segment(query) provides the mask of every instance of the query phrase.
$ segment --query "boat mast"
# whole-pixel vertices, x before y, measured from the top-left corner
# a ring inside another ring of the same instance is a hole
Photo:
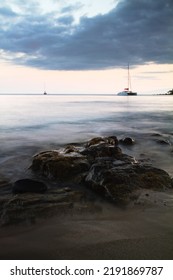
[[[129,63],[128,64],[128,89],[130,92],[131,88],[131,80],[130,76]]]
[[[129,62],[128,64],[128,91],[129,89]]]

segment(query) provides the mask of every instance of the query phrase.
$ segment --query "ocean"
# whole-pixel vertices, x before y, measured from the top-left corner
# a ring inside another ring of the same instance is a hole
[[[13,180],[26,176],[27,171],[32,159],[33,155],[41,151],[59,148],[61,146],[70,143],[84,142],[94,137],[101,136],[109,136],[114,135],[121,139],[128,136],[135,139],[135,145],[122,147],[123,152],[154,166],[164,169],[173,177],[173,97],[164,95],[146,96],[88,95],[40,95],[36,94],[28,95],[5,95],[0,95],[0,175],[5,176]]]

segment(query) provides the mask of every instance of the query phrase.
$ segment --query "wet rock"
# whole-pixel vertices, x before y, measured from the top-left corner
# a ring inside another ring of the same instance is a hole
[[[10,183],[8,179],[1,175],[0,176],[0,187],[3,187],[9,185]]]
[[[50,179],[64,181],[66,181],[70,180],[75,181],[82,180],[83,174],[84,173],[89,169],[89,165],[88,161],[85,157],[80,154],[76,154],[73,156],[63,154],[56,151],[51,151],[47,152],[43,152],[35,156],[34,156],[31,168],[33,171],[38,173]],[[80,175],[80,178],[78,178],[78,175]]]
[[[93,138],[86,143],[86,147],[88,147],[102,143],[106,142],[105,141],[104,138],[100,137],[97,137]]]
[[[85,156],[94,158],[103,157],[107,157],[120,158],[122,154],[120,147],[112,145],[105,143],[101,143],[101,144],[90,146],[82,151],[81,154],[85,155]]]
[[[14,194],[21,193],[29,193],[27,192],[34,193],[42,193],[46,191],[47,190],[47,186],[42,182],[30,179],[20,179],[22,180],[18,180],[13,184],[12,191]]]
[[[113,145],[118,145],[119,141],[118,143],[118,138],[115,136],[111,136],[107,137],[97,137],[90,140],[86,143],[86,148],[91,147],[89,146],[97,145],[103,143],[105,143]]]
[[[167,140],[161,139],[156,140],[157,143],[163,145],[171,145],[171,143]]]
[[[159,133],[152,133],[151,136],[156,137],[161,137],[163,136]]]
[[[110,136],[106,138],[107,143],[111,144],[112,145],[118,145],[119,143],[118,138],[115,136]]]
[[[120,139],[120,143],[124,145],[131,145],[135,144],[135,140],[134,139],[130,137],[127,137],[123,139]]]
[[[64,152],[65,154],[72,153],[77,153],[78,151],[78,149],[73,145],[67,145],[65,148]]]
[[[69,145],[62,149],[42,152],[34,156],[31,167],[31,171],[51,182],[48,189],[45,184],[39,181],[28,179],[18,180],[12,185],[6,185],[2,182],[0,201],[0,219],[2,224],[7,224],[23,222],[33,222],[39,217],[46,217],[78,209],[83,209],[81,211],[93,211],[93,205],[86,194],[91,193],[93,191],[98,194],[115,202],[127,202],[134,199],[144,188],[147,194],[147,189],[158,190],[163,190],[173,187],[173,179],[164,171],[138,161],[134,158],[123,153],[117,143],[117,138],[113,136],[104,138],[100,137],[92,139],[86,144]]]
[[[139,189],[152,189],[163,190],[172,187],[172,182],[169,176],[165,171],[155,168],[150,165],[147,165],[141,161],[139,162],[132,157],[122,153],[122,151],[118,145],[117,147],[117,138],[113,136],[104,138],[100,137],[92,139],[85,145],[81,145],[78,149],[72,148],[70,154],[66,154],[66,152],[58,151],[50,151],[44,152],[34,157],[33,162],[31,167],[34,172],[39,172],[40,175],[45,176],[50,179],[61,180],[61,182],[76,182],[86,186],[102,195],[110,198],[114,201],[122,201],[134,197],[133,192]],[[134,139],[128,137],[123,140],[128,146],[134,143]]]
[[[147,166],[142,166],[138,164],[134,165],[127,163],[123,165],[116,166],[114,162],[107,163],[107,162],[100,164],[94,164],[91,168],[86,178],[86,182],[90,188],[102,195],[106,197],[110,198],[114,201],[128,201],[133,195],[134,191],[141,188],[144,189],[163,190],[167,188],[172,188],[172,183],[170,178],[168,174],[164,171],[153,167]]]

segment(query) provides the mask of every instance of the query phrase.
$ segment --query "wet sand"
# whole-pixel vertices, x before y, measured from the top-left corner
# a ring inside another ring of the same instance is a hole
[[[173,259],[173,224],[172,220],[173,214],[173,193],[162,193],[150,191],[149,195],[142,194],[137,203],[124,208],[119,208],[109,203],[93,202],[96,209],[101,210],[88,212],[82,211],[70,212],[55,216],[50,219],[40,220],[34,225],[25,225],[4,227],[0,229],[0,259],[59,259],[66,260],[77,259],[81,260],[92,259],[100,260],[113,259]]]

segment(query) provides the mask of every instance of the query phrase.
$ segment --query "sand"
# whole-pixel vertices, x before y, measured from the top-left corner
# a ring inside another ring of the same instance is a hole
[[[38,220],[36,224],[30,225],[7,226],[0,229],[0,259],[32,259],[42,259],[81,260],[94,259],[98,260],[127,259],[132,260],[137,259],[173,259],[173,193],[157,192],[150,191],[147,196],[145,191],[140,197],[138,201],[125,207],[118,207],[107,202],[99,201],[93,202],[94,206],[92,212],[84,211],[79,208],[78,211],[72,211],[46,219]]]

